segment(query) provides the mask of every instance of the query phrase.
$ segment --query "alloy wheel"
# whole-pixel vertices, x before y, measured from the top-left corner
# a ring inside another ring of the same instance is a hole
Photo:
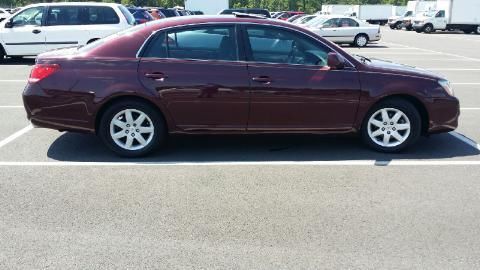
[[[410,134],[411,130],[411,124],[409,119],[406,114],[399,110],[394,108],[382,108],[375,112],[370,118],[368,122],[368,134],[371,140],[378,145],[384,147],[395,147],[405,142],[408,138]]]
[[[368,44],[368,40],[365,36],[361,35],[362,36],[357,37],[356,44],[358,47],[362,47],[366,46],[367,42]]]
[[[110,123],[110,135],[113,141],[120,147],[126,150],[133,151],[142,149],[149,145],[153,138],[155,130],[153,122],[147,114],[141,111],[134,109],[125,109],[116,114],[112,119]]]

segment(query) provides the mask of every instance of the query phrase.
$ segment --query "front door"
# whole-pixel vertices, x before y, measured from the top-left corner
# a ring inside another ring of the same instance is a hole
[[[45,39],[45,34],[42,25],[45,7],[34,7],[26,9],[10,19],[11,27],[0,29],[5,46],[5,50],[8,55],[15,55],[19,56],[36,55],[45,51],[46,50]]]
[[[145,87],[151,89],[158,97],[170,114],[178,128],[184,131],[245,131],[248,119],[249,99],[249,83],[246,63],[238,61],[239,58],[236,39],[236,27],[227,25],[215,26],[209,25],[175,29],[157,33],[153,40],[143,53],[139,67],[139,78]]]
[[[250,115],[248,130],[253,131],[309,131],[348,130],[352,128],[360,96],[360,85],[357,71],[353,67],[342,70],[330,70],[327,66],[327,56],[331,49],[317,41],[305,35],[271,26],[246,26],[247,54],[249,61],[248,69],[252,81]]]

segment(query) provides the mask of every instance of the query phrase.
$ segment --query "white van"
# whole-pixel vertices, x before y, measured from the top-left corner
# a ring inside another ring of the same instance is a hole
[[[72,3],[46,3],[30,5],[22,9],[14,14],[9,18],[0,23],[0,60],[5,56],[33,56],[49,50],[60,48],[87,44],[130,27],[135,24],[135,20],[131,14],[124,6],[119,4],[99,3]]]

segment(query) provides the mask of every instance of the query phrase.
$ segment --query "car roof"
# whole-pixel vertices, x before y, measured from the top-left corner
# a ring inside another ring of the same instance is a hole
[[[197,15],[195,16],[185,16],[168,18],[163,20],[157,20],[146,23],[143,31],[155,31],[162,28],[190,25],[212,23],[255,23],[269,25],[273,25],[284,26],[290,28],[294,28],[298,30],[305,30],[302,28],[294,25],[290,23],[275,19],[268,18],[242,17],[238,17],[234,15]]]
[[[121,4],[113,3],[93,2],[56,2],[54,3],[44,3],[32,4],[25,7],[25,8],[29,7],[44,6],[109,6],[113,7],[118,6]]]

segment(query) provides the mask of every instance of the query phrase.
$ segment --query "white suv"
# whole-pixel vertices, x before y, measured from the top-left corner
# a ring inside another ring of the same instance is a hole
[[[135,20],[129,11],[124,6],[119,4],[97,3],[45,3],[30,5],[22,9],[7,19],[0,23],[0,60],[5,56],[33,56],[49,50],[78,45],[84,45],[130,27],[135,24]]]

